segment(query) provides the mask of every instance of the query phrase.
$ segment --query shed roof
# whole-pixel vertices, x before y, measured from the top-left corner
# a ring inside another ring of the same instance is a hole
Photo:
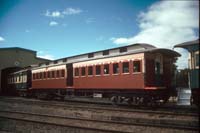
[[[174,48],[176,47],[180,47],[188,49],[187,48],[193,45],[197,45],[198,44],[199,46],[199,39],[191,41],[190,41],[179,44],[175,45]]]
[[[25,51],[33,53],[36,53],[36,51],[28,49],[17,47],[7,47],[5,48],[0,48],[0,51],[11,50],[18,50]]]

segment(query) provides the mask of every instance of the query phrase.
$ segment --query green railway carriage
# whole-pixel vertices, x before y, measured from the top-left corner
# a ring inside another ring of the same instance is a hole
[[[180,47],[188,50],[189,52],[189,58],[188,63],[190,71],[189,72],[189,88],[190,86],[192,93],[191,97],[191,101],[192,105],[193,103],[197,105],[200,105],[200,96],[199,79],[199,39],[196,39],[198,40],[186,42],[181,44],[176,45],[173,47]]]
[[[27,69],[23,69],[19,71],[14,72],[9,74],[7,79],[8,87],[7,89],[14,94],[16,94],[23,95],[27,93],[25,93],[31,86],[31,70],[26,68]]]

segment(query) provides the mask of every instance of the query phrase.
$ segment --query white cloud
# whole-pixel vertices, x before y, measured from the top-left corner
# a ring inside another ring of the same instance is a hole
[[[55,58],[54,56],[50,54],[46,51],[38,51],[37,54],[38,52],[38,57],[52,60]]]
[[[4,38],[0,36],[0,42],[2,42],[6,40]]]
[[[52,20],[49,24],[49,26],[57,26],[59,24],[57,22],[53,21]]]
[[[129,41],[128,40],[127,38],[115,38],[113,37],[109,39],[112,41],[114,42],[112,43],[119,44],[123,44]]]
[[[58,18],[62,18],[64,16],[60,13],[62,12],[56,11],[52,11],[51,13],[48,9],[45,14],[45,16],[49,17]]]
[[[141,12],[138,17],[140,32],[136,35],[132,37],[128,37],[112,38],[110,39],[113,43],[121,45],[124,45],[138,43],[146,43],[154,45],[158,47],[167,48],[171,48],[176,44],[178,44],[187,41],[194,40],[198,38],[198,33],[195,32],[195,30],[199,30],[199,2],[197,1],[160,1],[150,6],[150,7],[147,12]],[[187,64],[187,59],[182,59],[186,57],[185,56],[186,50],[182,53],[182,57],[178,62],[178,64],[183,64],[183,62],[179,62],[183,60],[186,68]]]
[[[49,54],[45,54],[47,55],[38,55],[38,57],[51,60],[54,60],[54,56]]]
[[[55,10],[57,11],[52,11],[46,10],[46,13],[45,11],[44,16],[48,17],[57,18],[62,18],[66,15],[76,15],[81,13],[82,11],[82,10],[77,8],[73,8],[69,7],[71,8],[67,8],[62,11]]]
[[[73,8],[69,7],[71,8],[66,8],[62,13],[62,14],[67,15],[72,15],[79,14],[83,11],[81,9],[75,8],[77,9]]]

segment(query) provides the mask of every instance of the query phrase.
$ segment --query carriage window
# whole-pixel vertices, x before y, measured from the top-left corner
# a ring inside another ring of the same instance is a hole
[[[47,75],[49,79],[50,77],[50,71],[48,71],[48,75]]]
[[[43,76],[43,73],[41,71],[40,73],[40,77],[42,80]]]
[[[75,76],[79,76],[79,68],[75,68]]]
[[[60,75],[59,70],[56,71],[56,76],[57,78],[61,76]]]
[[[161,63],[157,62],[155,64],[155,72],[156,74],[160,74],[160,64]]]
[[[61,77],[64,77],[65,75],[65,70],[61,70]]]
[[[81,76],[85,76],[85,67],[82,67],[81,70]]]
[[[43,75],[45,79],[46,77],[46,72],[43,72]]]
[[[195,67],[199,67],[199,53],[196,53],[195,56]]]
[[[27,76],[25,74],[23,77],[23,81],[26,82],[27,82]]]
[[[35,73],[35,79],[37,79],[37,73]]]
[[[37,79],[36,78],[36,75],[37,74],[33,73],[33,80]]]
[[[52,78],[55,78],[55,71],[52,71]]]
[[[21,75],[19,75],[19,82],[21,82]]]
[[[113,74],[118,74],[119,72],[119,64],[118,63],[114,63],[113,66]]]
[[[37,74],[35,72],[34,77],[35,81],[37,78]]]
[[[109,74],[109,64],[105,64],[104,67],[104,74]]]
[[[36,73],[36,79],[40,79],[40,77],[39,73]]]
[[[96,75],[100,75],[101,73],[101,69],[100,65],[97,65],[96,68]]]
[[[140,65],[140,61],[134,61],[133,64],[133,72],[141,72]]]
[[[128,73],[129,71],[129,62],[123,62],[123,73]]]
[[[93,68],[94,67],[90,66],[88,68],[88,75],[93,75]]]

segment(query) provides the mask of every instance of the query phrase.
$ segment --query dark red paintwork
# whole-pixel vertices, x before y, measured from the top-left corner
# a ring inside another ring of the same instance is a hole
[[[122,75],[116,75],[100,76],[86,77],[82,77],[74,78],[74,88],[77,89],[83,88],[84,89],[94,89],[92,88],[101,89],[114,89],[112,88],[119,89],[125,89],[144,88],[144,85],[143,74],[126,74]]]
[[[66,88],[66,78],[56,78],[58,79],[54,78],[56,79],[49,79],[35,80],[32,81],[32,89],[55,89],[53,88],[57,89]]]
[[[119,63],[120,73],[118,74],[113,74],[112,71],[113,71],[112,64],[109,65],[109,69],[110,73],[106,75],[103,74],[103,65],[101,65],[101,75],[95,75],[95,66],[93,66],[93,71],[94,71],[92,76],[88,76],[87,73],[88,66],[86,69],[86,76],[79,76],[74,78],[74,88],[77,89],[114,89],[112,88],[119,89],[140,89],[144,88],[144,74],[140,72],[138,73],[133,73],[133,63],[134,62],[130,61],[129,69],[129,73],[122,73],[122,62]],[[140,67],[140,70],[142,70],[142,64]]]

